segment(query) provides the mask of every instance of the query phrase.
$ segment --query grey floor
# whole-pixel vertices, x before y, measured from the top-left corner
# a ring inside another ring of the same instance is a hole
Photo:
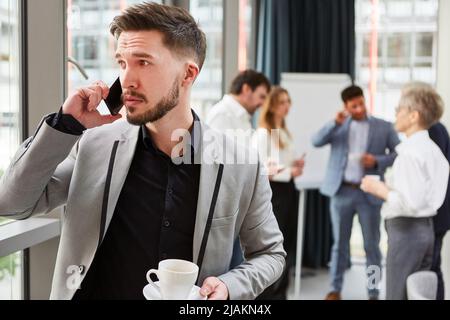
[[[323,269],[317,270],[303,269],[300,284],[300,296],[295,298],[294,291],[294,276],[291,272],[291,279],[288,294],[288,300],[323,300],[326,294],[330,291],[328,269]],[[353,262],[351,269],[347,270],[344,280],[344,285],[342,293],[342,298],[345,300],[367,300],[367,293],[366,288],[367,278],[365,272],[365,266],[363,262]],[[384,299],[385,293],[385,286],[384,281],[381,281],[380,288],[380,299]],[[383,279],[385,278],[383,274]]]

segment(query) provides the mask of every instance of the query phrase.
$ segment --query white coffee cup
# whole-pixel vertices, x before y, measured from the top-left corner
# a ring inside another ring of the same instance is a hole
[[[358,162],[362,160],[361,159],[363,155],[364,154],[358,153],[349,153],[348,158],[349,162],[350,161]]]
[[[160,293],[163,300],[183,300],[187,299],[197,279],[199,269],[197,265],[189,261],[173,259],[159,261],[158,270],[154,269],[149,270],[146,276],[149,283]],[[159,280],[159,286],[154,283],[151,278],[151,274],[155,274]]]

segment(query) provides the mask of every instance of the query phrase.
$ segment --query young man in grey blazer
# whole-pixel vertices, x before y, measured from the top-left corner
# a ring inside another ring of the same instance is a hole
[[[102,116],[97,110],[100,101],[108,96],[110,90],[101,80],[88,87],[80,88],[67,99],[58,113],[45,117],[34,135],[20,147],[0,183],[0,214],[14,219],[24,219],[65,205],[59,250],[54,274],[51,299],[143,299],[142,290],[147,283],[146,271],[158,267],[159,261],[171,258],[189,260],[198,264],[200,269],[197,284],[202,287],[200,293],[210,299],[253,299],[281,276],[285,261],[283,239],[271,207],[271,193],[268,178],[263,173],[253,151],[232,145],[228,138],[204,125],[190,108],[191,88],[203,65],[206,49],[205,36],[189,13],[179,8],[150,3],[144,3],[129,8],[112,22],[111,31],[118,41],[116,58],[119,69],[127,122],[119,116]],[[228,270],[236,235],[240,236],[246,261],[232,270]],[[243,154],[250,160],[245,164],[227,163],[228,159],[242,159]]]
[[[360,188],[361,179],[366,175],[376,175],[383,179],[385,169],[392,165],[396,155],[394,150],[399,141],[398,137],[391,123],[382,120],[368,115],[362,89],[356,86],[352,86],[342,91],[342,99],[344,103],[344,110],[338,113],[335,119],[324,126],[313,138],[313,146],[320,147],[331,144],[331,153],[325,178],[321,189],[321,193],[331,198],[330,209],[334,242],[332,252],[330,272],[331,276],[331,292],[326,296],[326,300],[340,300],[344,274],[348,264],[350,251],[349,244],[354,214],[358,213],[358,219],[361,224],[367,261],[368,273],[379,270],[381,275],[381,253],[379,248],[380,234],[380,217],[381,201],[370,195],[364,193]],[[370,299],[378,299],[379,289],[371,286],[368,290]],[[368,269],[373,266],[377,269]]]

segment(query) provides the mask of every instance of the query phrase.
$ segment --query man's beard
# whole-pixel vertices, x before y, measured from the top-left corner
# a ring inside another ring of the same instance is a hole
[[[138,126],[146,124],[155,122],[161,119],[178,105],[179,101],[179,91],[178,82],[179,81],[175,80],[171,89],[167,96],[163,97],[154,107],[146,111],[145,110],[143,114],[131,115],[127,107],[127,120],[130,124]]]

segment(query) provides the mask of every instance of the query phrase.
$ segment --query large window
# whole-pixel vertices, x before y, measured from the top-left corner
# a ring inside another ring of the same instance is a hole
[[[238,60],[239,70],[242,71],[249,68],[254,68],[255,63],[254,59],[255,59],[254,49],[255,45],[254,40],[255,40],[253,14],[253,0],[239,0],[239,55]]]
[[[17,0],[0,0],[0,95],[1,99],[0,108],[0,176],[2,176],[9,164],[11,159],[20,143],[21,136],[20,123],[20,93],[19,46],[19,9]],[[0,299],[20,299],[22,295],[21,284],[22,284],[21,253],[17,253],[7,257],[0,257]],[[0,218],[0,226],[9,222],[8,220]]]
[[[101,80],[108,84],[112,84],[119,74],[119,70],[115,62],[114,57],[116,42],[114,38],[109,32],[109,26],[115,16],[128,6],[145,1],[137,0],[118,0],[114,1],[106,0],[68,0],[68,53],[69,57],[68,72],[68,80],[69,92],[78,87],[88,85],[97,80]],[[85,73],[88,78],[85,77],[76,66],[77,63]],[[160,3],[163,1],[152,1]]]
[[[194,109],[199,113],[200,117],[205,117],[208,109],[222,98],[222,75],[223,53],[223,0],[190,0],[190,11],[193,16],[198,22],[201,29],[205,32],[207,39],[207,51],[205,63],[199,77],[194,85],[191,104]]]
[[[436,84],[437,43],[438,15],[438,0],[356,0],[356,20],[357,42],[356,67],[357,72],[356,77],[357,82],[366,88],[370,107],[374,114],[389,120],[395,120],[395,108],[400,96],[401,87],[411,81],[423,81],[432,85]]]
[[[199,114],[204,119],[212,106],[218,102],[224,94],[223,89],[228,90],[230,83],[222,83],[224,78],[223,69],[230,66],[224,66],[225,55],[231,55],[237,62],[237,68],[241,71],[254,66],[254,51],[253,16],[253,0],[239,0],[239,6],[237,11],[228,14],[234,15],[235,23],[238,24],[238,51],[235,52],[229,48],[224,47],[224,39],[223,34],[228,31],[224,29],[224,0],[190,0],[190,12],[199,23],[200,28],[205,32],[207,39],[207,51],[206,60],[201,73],[193,89],[191,105]]]

